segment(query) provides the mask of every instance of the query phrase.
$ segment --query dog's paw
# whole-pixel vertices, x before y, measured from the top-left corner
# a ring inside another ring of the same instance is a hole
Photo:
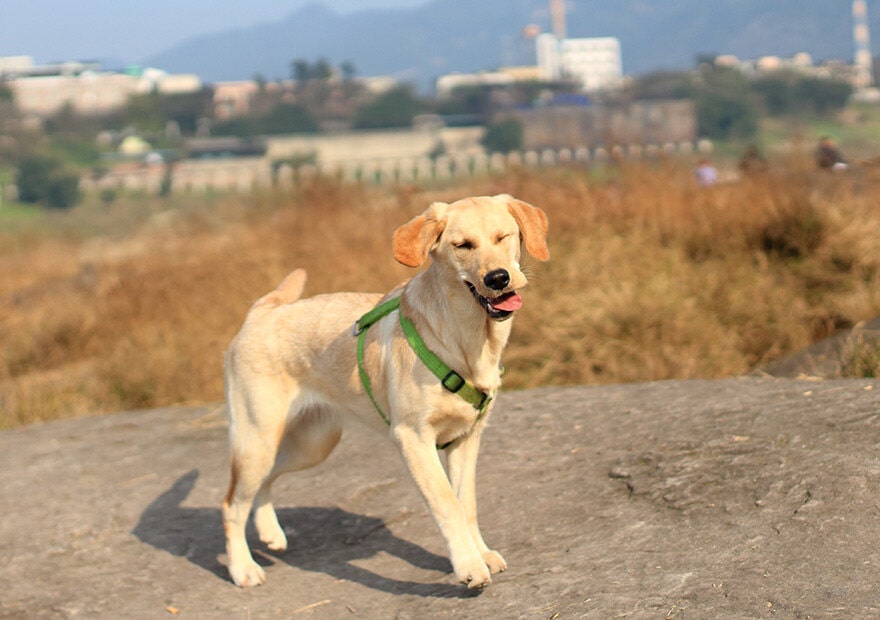
[[[273,551],[281,552],[286,550],[288,545],[287,538],[280,526],[277,530],[270,532],[260,532],[260,540],[267,545],[268,548]]]
[[[483,560],[489,569],[491,574],[501,573],[507,569],[507,564],[503,557],[497,552],[493,550],[489,550],[482,554]]]
[[[266,513],[257,512],[255,515],[255,524],[261,541],[272,551],[286,551],[288,544],[288,540],[275,515],[274,511]]]
[[[467,585],[468,589],[483,589],[491,583],[491,575],[488,566],[478,557],[475,561],[471,562],[464,566],[455,566],[455,574],[459,581]]]
[[[239,565],[230,565],[229,570],[230,576],[235,585],[243,588],[256,586],[264,583],[266,579],[265,573],[262,567],[252,560],[250,560]]]

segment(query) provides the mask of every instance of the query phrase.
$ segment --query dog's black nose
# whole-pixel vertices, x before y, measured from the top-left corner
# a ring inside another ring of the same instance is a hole
[[[510,282],[510,274],[504,269],[497,269],[487,273],[483,279],[484,284],[491,289],[496,290],[503,290]]]

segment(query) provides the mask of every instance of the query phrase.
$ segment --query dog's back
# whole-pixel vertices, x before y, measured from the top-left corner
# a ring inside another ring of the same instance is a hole
[[[249,375],[278,377],[283,376],[296,377],[299,383],[297,388],[325,393],[326,400],[336,400],[338,386],[323,386],[323,378],[344,376],[354,364],[356,352],[356,339],[350,334],[353,323],[381,299],[382,294],[349,292],[321,294],[311,297],[301,298],[307,276],[303,269],[297,269],[287,276],[280,286],[259,299],[251,308],[241,329],[232,342],[226,354],[226,368],[227,382]]]

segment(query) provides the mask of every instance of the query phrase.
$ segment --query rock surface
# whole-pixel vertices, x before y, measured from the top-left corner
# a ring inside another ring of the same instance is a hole
[[[163,409],[49,423],[0,433],[0,618],[549,618],[880,618],[880,382],[873,380],[805,381],[754,377],[719,381],[664,382],[606,387],[550,388],[501,394],[484,439],[478,482],[483,533],[511,567],[477,595],[454,583],[444,544],[390,441],[352,427],[335,453],[318,468],[282,477],[275,486],[276,505],[291,546],[281,555],[266,551],[249,531],[256,558],[266,566],[268,583],[248,591],[235,588],[226,576],[219,506],[229,480],[223,407]]]

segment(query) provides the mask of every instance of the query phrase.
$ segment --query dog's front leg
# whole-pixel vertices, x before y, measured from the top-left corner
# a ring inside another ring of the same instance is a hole
[[[450,557],[456,577],[470,588],[483,588],[491,582],[491,573],[468,527],[468,518],[462,505],[452,488],[441,463],[433,436],[423,436],[408,426],[402,424],[395,427],[394,434],[404,459],[448,546]]]
[[[454,490],[464,511],[470,533],[485,563],[493,574],[506,570],[507,565],[503,557],[497,552],[489,548],[484,541],[479,528],[477,514],[476,487],[476,466],[480,443],[482,427],[480,426],[466,436],[459,439],[448,450],[449,476]]]

